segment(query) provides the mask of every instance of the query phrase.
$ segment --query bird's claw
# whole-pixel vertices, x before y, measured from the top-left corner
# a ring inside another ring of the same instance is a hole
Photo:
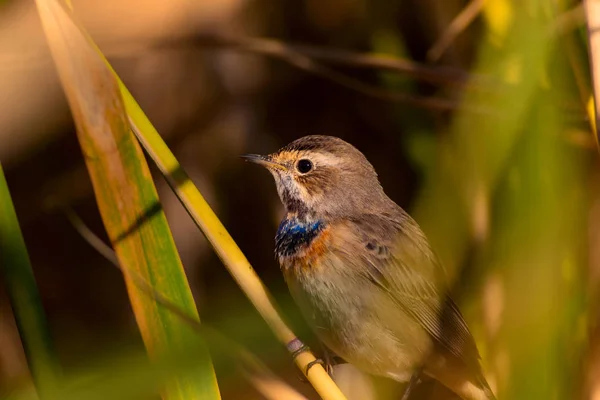
[[[305,382],[308,380],[304,377],[307,376],[309,371],[313,366],[317,364],[321,364],[328,374],[328,375],[332,376],[333,369],[333,365],[326,352],[326,361],[320,358],[318,358],[308,363],[304,370],[304,376],[300,377],[301,381]],[[310,351],[309,347],[296,338],[288,344],[288,348],[294,360],[303,352]]]
[[[313,366],[317,364],[321,364],[328,374],[331,375],[332,366],[324,361],[320,358],[318,358],[308,363],[305,369],[305,375],[307,376],[309,372],[309,371]]]

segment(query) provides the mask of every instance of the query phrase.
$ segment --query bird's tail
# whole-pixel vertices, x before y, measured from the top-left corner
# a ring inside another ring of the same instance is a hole
[[[485,377],[481,376],[479,382],[482,389],[484,393],[487,397],[487,400],[497,400],[494,394]]]

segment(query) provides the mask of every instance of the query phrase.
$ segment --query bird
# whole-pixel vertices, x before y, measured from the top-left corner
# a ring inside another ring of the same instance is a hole
[[[374,167],[356,147],[337,137],[317,135],[310,135],[298,139],[269,155],[250,154],[243,156],[246,160],[263,166],[272,174],[285,214],[275,235],[275,254],[292,297],[319,340],[340,357],[364,372],[406,383],[404,399],[423,374],[438,381],[464,400],[496,400],[484,375],[475,341],[458,306],[451,298],[447,274],[420,227],[413,218],[385,194]]]

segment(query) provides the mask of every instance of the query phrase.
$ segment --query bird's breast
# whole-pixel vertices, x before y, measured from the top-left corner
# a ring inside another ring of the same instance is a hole
[[[293,265],[298,268],[308,268],[317,264],[319,260],[327,250],[330,234],[328,225],[321,221],[302,221],[295,218],[286,218],[281,223],[276,236],[276,241],[275,252],[282,266]]]

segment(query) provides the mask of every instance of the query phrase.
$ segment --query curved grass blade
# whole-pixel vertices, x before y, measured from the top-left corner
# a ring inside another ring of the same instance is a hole
[[[149,171],[142,152],[129,127],[118,85],[110,71],[96,52],[95,48],[63,3],[56,0],[36,0],[37,5],[47,39],[76,124],[78,137],[92,182],[103,222],[121,265],[141,276],[155,289],[198,320],[198,313]],[[125,277],[131,302],[141,334],[151,359],[158,363],[173,353],[184,351],[188,345],[199,339],[191,328],[151,298],[142,293],[126,272]],[[205,348],[191,372],[171,378],[162,390],[163,399],[221,399],[208,350]]]
[[[0,267],[24,348],[28,363],[39,397],[43,399],[50,397],[55,391],[58,383],[59,371],[58,361],[55,356],[43,309],[27,251],[4,174],[0,163]]]

